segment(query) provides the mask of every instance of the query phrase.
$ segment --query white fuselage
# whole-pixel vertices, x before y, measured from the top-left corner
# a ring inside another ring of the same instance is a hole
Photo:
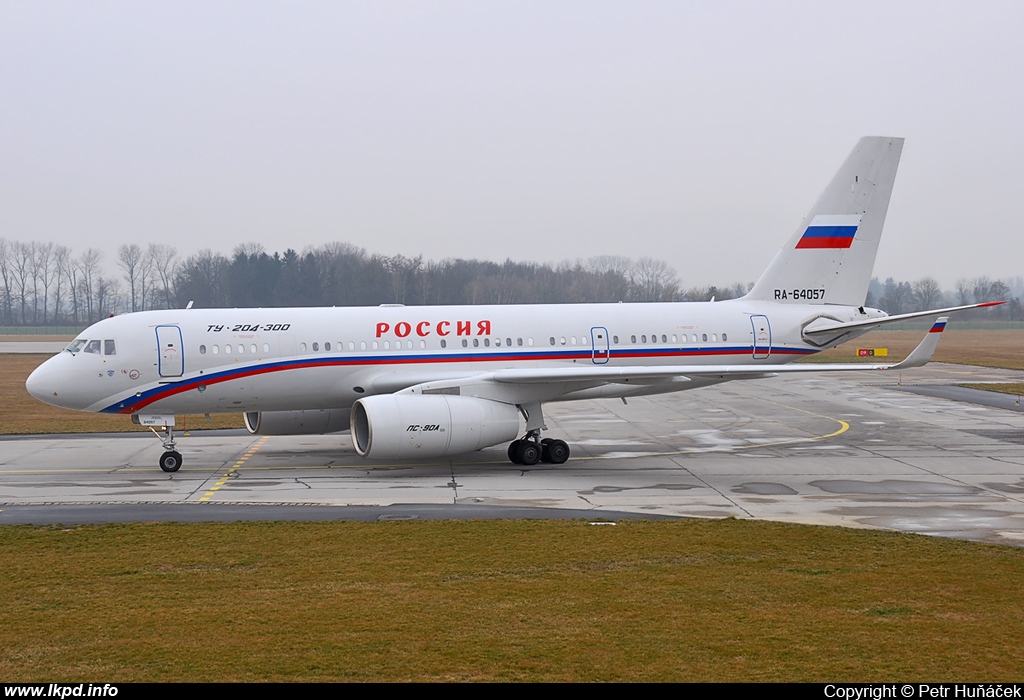
[[[425,382],[466,377],[493,370],[576,366],[749,365],[770,372],[772,367],[821,350],[801,337],[802,327],[822,316],[840,322],[885,315],[881,312],[842,306],[789,304],[739,299],[720,302],[682,303],[416,307],[409,306],[261,309],[190,309],[142,312],[104,319],[82,332],[75,352],[63,351],[34,371],[26,386],[35,397],[55,405],[92,412],[155,414],[269,411],[346,408],[363,396],[394,391]],[[649,389],[620,385],[596,387],[592,392],[559,393],[556,388],[548,400],[622,396],[690,388],[711,382]]]

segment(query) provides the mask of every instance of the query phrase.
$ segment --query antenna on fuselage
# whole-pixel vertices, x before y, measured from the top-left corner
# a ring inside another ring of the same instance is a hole
[[[187,304],[185,308],[187,310],[192,308],[194,303],[194,300],[190,300]]]

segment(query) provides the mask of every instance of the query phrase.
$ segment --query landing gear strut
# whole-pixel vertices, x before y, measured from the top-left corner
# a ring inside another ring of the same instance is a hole
[[[162,471],[169,473],[177,472],[182,464],[183,460],[182,455],[175,450],[176,443],[174,437],[174,433],[173,424],[164,424],[162,434],[150,425],[150,429],[161,441],[165,450],[165,452],[160,456],[159,465]]]
[[[537,403],[518,406],[527,421],[527,432],[524,437],[509,444],[507,453],[510,461],[516,464],[531,466],[542,461],[546,463],[559,464],[566,462],[570,454],[570,449],[566,442],[559,439],[540,438],[541,430],[546,428],[543,422],[541,405]]]

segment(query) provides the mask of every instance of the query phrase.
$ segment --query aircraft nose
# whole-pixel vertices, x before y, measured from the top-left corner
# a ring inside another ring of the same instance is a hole
[[[53,404],[56,397],[56,390],[52,378],[52,373],[47,366],[48,361],[35,369],[28,377],[25,384],[27,392],[38,400]]]

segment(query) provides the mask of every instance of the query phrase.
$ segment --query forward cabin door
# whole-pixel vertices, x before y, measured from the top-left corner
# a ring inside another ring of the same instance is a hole
[[[592,347],[592,360],[594,364],[607,364],[610,358],[610,349],[607,329],[603,327],[594,327],[591,329]]]
[[[160,377],[182,377],[184,365],[182,337],[180,327],[175,325],[157,326],[156,331],[158,355],[158,373]]]
[[[764,315],[751,315],[751,319],[753,338],[753,359],[765,359],[769,357],[771,352],[771,330],[768,318]]]

